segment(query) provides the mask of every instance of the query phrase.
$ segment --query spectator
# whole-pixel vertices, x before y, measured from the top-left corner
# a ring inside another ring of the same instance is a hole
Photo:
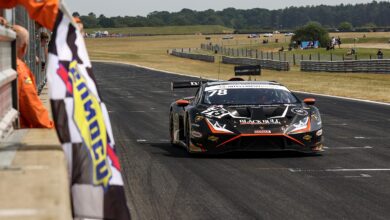
[[[39,99],[35,82],[35,79],[31,71],[28,67],[22,60],[26,54],[29,40],[29,36],[27,30],[21,26],[15,25],[14,29],[17,34],[16,44],[17,56],[18,89],[19,101],[20,122],[21,128],[53,128],[54,125],[52,120],[50,120],[48,111],[43,105],[40,99]]]
[[[384,55],[382,51],[381,50],[380,48],[377,53],[377,59],[383,59],[383,55]]]
[[[342,44],[341,39],[338,35],[338,37],[336,41],[340,50],[341,47],[341,42]]]
[[[331,43],[334,50],[334,46],[336,45],[336,39],[337,38],[333,37],[332,36]]]
[[[80,18],[76,16],[75,18],[74,16],[74,20],[77,24],[79,28],[80,33],[81,31],[81,33],[83,37],[85,35],[84,28],[83,24]]]
[[[41,60],[42,70],[46,69],[45,68],[46,63],[48,55],[48,49],[49,37],[48,33],[44,32],[41,32],[40,35],[40,48],[41,52],[39,53],[43,56],[41,56]]]

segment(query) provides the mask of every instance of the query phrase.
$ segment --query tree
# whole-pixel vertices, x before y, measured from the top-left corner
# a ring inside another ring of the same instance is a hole
[[[105,17],[103,14],[99,16],[98,21],[98,25],[104,28],[116,27],[114,19],[112,19]]]
[[[327,30],[323,28],[321,24],[317,22],[309,22],[304,26],[300,28],[295,31],[295,35],[291,38],[291,42],[296,41],[319,41],[321,47],[326,47],[330,40],[329,34]]]
[[[341,31],[352,31],[353,29],[353,25],[349,22],[342,22],[341,24],[340,22],[338,29]]]
[[[98,21],[95,14],[91,12],[91,13],[88,14],[88,16],[80,16],[80,18],[84,25],[84,28],[95,28],[99,27],[98,22]]]
[[[77,12],[75,12],[71,15],[74,17],[80,17],[80,14]]]
[[[189,9],[183,9],[177,12],[159,11],[152,12],[146,16],[140,16],[132,17],[128,16],[122,17],[118,16],[114,17],[98,17],[93,13],[89,13],[88,16],[79,16],[88,28],[102,26],[117,27],[130,26],[158,26],[181,25],[210,25],[215,24],[222,25],[240,30],[245,29],[249,29],[261,31],[265,31],[265,29],[274,30],[284,29],[284,31],[289,31],[298,28],[310,21],[318,21],[327,28],[332,29],[337,28],[344,31],[361,28],[374,31],[376,26],[381,27],[390,27],[390,2],[386,1],[378,2],[374,1],[370,3],[360,4],[341,4],[337,6],[329,6],[325,5],[298,7],[289,7],[284,9],[272,10],[257,8],[244,10],[244,9],[227,8],[221,11],[208,10],[202,11],[197,11]]]

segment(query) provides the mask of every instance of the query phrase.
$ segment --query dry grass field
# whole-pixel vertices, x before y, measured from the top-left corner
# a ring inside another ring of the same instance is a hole
[[[112,38],[86,39],[87,45],[92,60],[105,60],[118,61],[150,67],[158,69],[198,76],[214,78],[227,79],[233,76],[233,66],[224,64],[214,63],[209,63],[174,57],[167,54],[167,49],[178,48],[195,48],[205,41],[205,36],[193,35],[184,35],[180,36],[155,36],[123,38]],[[257,78],[257,80],[275,80],[285,85],[294,90],[365,99],[390,103],[390,74],[343,73],[336,73],[300,72],[298,68],[294,68],[288,72],[283,72],[264,70],[262,76]],[[222,36],[216,36],[212,35],[212,40],[220,40]],[[245,34],[234,38],[246,38]],[[378,33],[366,33],[371,35],[372,34],[379,37]]]

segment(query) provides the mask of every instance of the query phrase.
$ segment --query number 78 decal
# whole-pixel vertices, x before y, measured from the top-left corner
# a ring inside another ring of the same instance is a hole
[[[213,90],[213,92],[212,90],[209,96],[209,97],[213,97],[215,95],[222,96],[227,95],[227,90]]]

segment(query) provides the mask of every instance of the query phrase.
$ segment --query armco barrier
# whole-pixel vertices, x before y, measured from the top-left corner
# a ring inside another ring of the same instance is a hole
[[[386,59],[381,60],[359,60],[337,61],[301,61],[301,71],[322,72],[358,72],[381,73],[390,73],[390,60]]]
[[[251,58],[238,58],[232,57],[222,56],[222,62],[227,64],[244,65],[260,65],[262,69],[276,70],[281,71],[289,71],[290,67],[289,66],[289,62],[284,61],[268,60],[262,60]]]
[[[207,62],[215,62],[215,58],[214,56],[198,54],[194,54],[181,52],[178,52],[174,50],[169,54],[179,57],[184,58],[196,60],[199,60]]]

